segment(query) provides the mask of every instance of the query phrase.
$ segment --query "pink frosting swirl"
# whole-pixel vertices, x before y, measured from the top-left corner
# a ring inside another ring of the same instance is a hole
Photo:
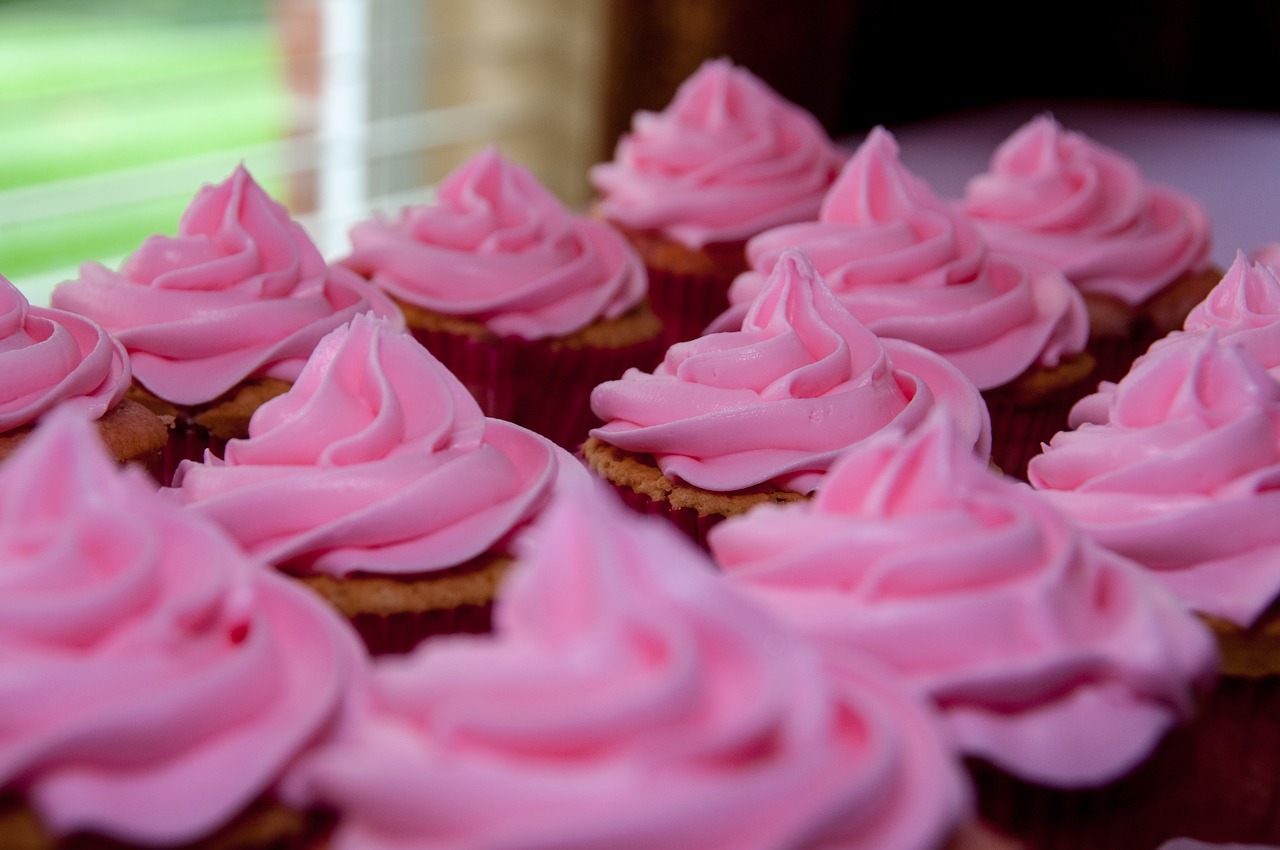
[[[634,116],[632,132],[620,139],[613,162],[598,164],[590,170],[590,179],[603,196],[599,209],[605,218],[635,230],[658,230],[696,250],[709,243],[742,241],[773,226],[812,218],[845,158],[811,114],[782,98],[754,75],[724,59],[706,61],[678,90],[671,104],[661,113],[641,111]]]
[[[967,800],[963,781],[941,745],[936,724],[916,700],[850,658],[843,682],[829,680],[811,649],[725,585],[702,556],[667,527],[625,514],[603,489],[583,483],[557,498],[529,537],[517,571],[498,600],[492,637],[444,637],[405,657],[380,663],[365,716],[350,736],[300,765],[293,793],[329,804],[340,813],[334,850],[446,847],[497,850],[636,848],[675,850],[844,847],[934,850],[946,838]]]
[[[275,785],[286,766],[340,723],[351,682],[362,670],[355,634],[309,592],[247,560],[223,535],[159,497],[140,472],[115,470],[87,422],[72,412],[58,411],[0,469],[0,785],[21,793],[55,835],[87,830],[133,845],[184,845],[210,834]]]
[[[1280,242],[1272,242],[1264,245],[1255,250],[1250,256],[1252,261],[1258,263],[1262,263],[1280,271]]]
[[[1280,591],[1280,526],[1272,520],[1280,508],[1280,384],[1242,347],[1220,344],[1215,330],[1147,356],[1115,387],[1107,424],[1087,424],[1055,436],[1044,452],[1029,463],[1029,480],[1041,493],[1078,521],[1100,543],[1143,564],[1163,580],[1193,609],[1244,625],[1251,623]]]
[[[710,548],[731,582],[805,633],[833,659],[864,650],[886,663],[935,700],[958,747],[1031,781],[1069,787],[1101,784],[1119,777],[1146,756],[1169,727],[1192,712],[1195,687],[1211,676],[1217,662],[1212,636],[1167,591],[1135,565],[1096,546],[1026,485],[992,473],[957,437],[947,418],[936,416],[911,435],[889,429],[850,452],[831,472],[815,499],[782,512],[763,505],[745,521],[731,519],[709,532]]]
[[[459,565],[499,545],[542,506],[562,465],[574,463],[568,455],[532,432],[500,420],[486,419],[467,390],[413,338],[381,319],[359,316],[321,341],[292,390],[265,403],[251,419],[248,439],[228,441],[224,460],[208,455],[203,465],[184,461],[174,477],[174,494],[191,509],[220,525],[251,554],[277,566],[341,576],[356,570],[389,573],[416,573]]]
[[[80,279],[61,283],[52,294],[52,306],[93,318],[123,343],[130,355],[134,378],[153,394],[176,404],[190,405],[211,401],[248,378],[265,376],[293,381],[319,338],[356,315],[372,309],[383,315],[398,317],[397,309],[352,272],[327,266],[312,241],[281,205],[272,200],[241,165],[223,184],[203,186],[180,220],[177,237],[152,235],[115,272],[93,262],[82,265]]]
[[[75,314],[31,306],[21,292],[4,277],[0,276],[0,382],[0,433],[31,424],[57,405],[65,402],[78,406],[90,417],[99,418],[121,400],[130,382],[130,365],[123,346],[95,323]]]
[[[960,424],[968,444],[985,457],[991,448],[987,410],[973,385],[943,359],[910,343],[876,338],[838,302],[802,252],[785,253],[750,308],[739,331],[712,334],[672,346],[652,374],[630,369],[620,380],[603,383],[592,392],[592,410],[606,423],[590,433],[627,451],[652,454],[664,474],[710,491],[733,491],[769,481],[801,493],[813,490],[836,456],[846,448],[891,423],[913,428],[935,406],[943,406]]]
[[[640,258],[618,233],[602,223],[571,213],[525,169],[506,161],[491,146],[457,169],[441,183],[435,204],[406,207],[395,221],[376,219],[357,224],[351,231],[352,254],[341,263],[403,301],[441,313],[477,319],[495,333],[531,339],[570,334],[603,317],[616,318],[636,306],[646,294],[647,280]]]
[[[779,227],[750,240],[747,253],[752,269],[736,278],[729,293],[732,308],[711,327],[720,331],[733,325],[762,287],[784,251],[796,247],[806,252],[842,303],[877,335],[910,341],[937,352],[959,367],[981,390],[1004,385],[1037,364],[1050,367],[1083,349],[1089,335],[1087,314],[1082,299],[1057,270],[1033,259],[991,255],[973,224],[949,207],[922,181],[901,165],[896,141],[888,131],[876,127],[859,148],[825,198],[818,221]]]
[[[977,222],[993,249],[1038,257],[1061,269],[1083,292],[1109,296],[1130,305],[1138,305],[1184,273],[1203,270],[1209,258],[1212,234],[1206,211],[1197,201],[1172,189],[1147,182],[1134,162],[1078,133],[1065,131],[1053,118],[1045,114],[1027,123],[996,149],[988,172],[970,180],[961,208]]]

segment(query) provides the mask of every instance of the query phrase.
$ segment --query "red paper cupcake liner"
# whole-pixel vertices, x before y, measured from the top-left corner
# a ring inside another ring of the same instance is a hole
[[[553,347],[545,341],[530,341],[515,337],[502,337],[494,341],[477,340],[458,334],[414,328],[414,336],[464,384],[487,416],[508,420],[535,431],[570,451],[586,439],[587,432],[601,423],[590,410],[590,392],[599,383],[617,378],[628,368],[653,369],[665,349],[660,335],[636,344],[614,348],[587,348]]]
[[[1067,429],[1068,415],[1077,398],[1072,394],[1041,401],[1033,405],[1017,404],[997,398],[986,400],[991,420],[992,442],[992,462],[1007,475],[1025,481],[1027,477],[1027,464],[1057,432]]]
[[[701,516],[696,510],[689,508],[675,508],[665,501],[655,500],[643,494],[638,493],[623,485],[607,482],[625,505],[635,512],[643,515],[663,518],[681,531],[703,550],[707,552],[707,532],[725,518],[718,515]]]
[[[1106,336],[1090,338],[1087,350],[1094,356],[1096,363],[1093,382],[1108,381],[1117,382],[1127,374],[1134,360],[1146,352],[1155,337],[1151,331],[1137,330],[1131,337]]]
[[[1153,850],[1174,837],[1191,837],[1205,842],[1280,845],[1280,677],[1261,678],[1227,677],[1221,680],[1194,721],[1170,732],[1148,759],[1126,776],[1102,788],[1066,791],[1026,783],[982,762],[969,763],[983,820],[1024,843],[1028,850]]]
[[[649,299],[651,308],[663,323],[664,349],[674,343],[699,338],[710,322],[729,307],[727,292],[734,276],[681,274],[649,267],[647,271],[649,276]]]
[[[212,434],[208,430],[190,422],[182,421],[175,421],[169,433],[169,438],[164,450],[160,468],[157,477],[162,486],[170,486],[175,472],[183,460],[191,460],[195,462],[203,462],[206,449],[210,449],[217,458],[223,457],[227,441]]]
[[[360,614],[351,617],[350,621],[363,640],[371,655],[403,654],[409,652],[425,639],[446,634],[484,634],[492,631],[492,603],[480,604],[467,604],[447,609],[435,609],[423,612],[400,612],[388,615]]]

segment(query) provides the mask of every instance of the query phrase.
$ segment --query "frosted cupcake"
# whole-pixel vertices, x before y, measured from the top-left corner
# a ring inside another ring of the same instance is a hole
[[[1091,387],[1092,358],[1082,353],[1089,332],[1083,302],[1061,273],[1041,262],[990,253],[973,224],[951,208],[900,163],[896,141],[884,128],[876,128],[859,148],[825,198],[819,220],[773,229],[752,240],[747,247],[752,269],[735,280],[729,296],[734,306],[711,326],[716,330],[734,327],[784,252],[793,247],[806,252],[842,304],[877,336],[908,340],[938,353],[960,369],[981,390],[991,412],[994,463],[1009,474],[1021,477],[1027,457],[1064,424],[1071,403]]]
[[[726,59],[707,60],[677,91],[671,104],[661,113],[641,111],[634,116],[632,130],[619,141],[613,161],[593,166],[589,177],[601,195],[595,212],[625,233],[644,258],[649,273],[651,302],[666,327],[666,344],[694,338],[727,306],[725,293],[734,276],[746,268],[744,250],[747,239],[776,225],[813,219],[845,157],[810,113],[780,97],[760,79]]]
[[[129,396],[160,414],[174,417],[168,472],[184,457],[199,458],[207,447],[218,453],[227,439],[245,436],[249,418],[261,402],[288,389],[321,336],[369,309],[394,317],[396,308],[352,272],[327,266],[312,241],[281,205],[270,198],[241,165],[223,184],[203,186],[182,216],[176,237],[152,235],[115,272],[95,262],[82,265],[79,279],[60,284],[52,294],[52,306],[94,319],[125,346],[131,359],[133,383]]]
[[[228,442],[224,458],[182,464],[175,477],[173,495],[191,510],[221,526],[250,554],[304,581],[350,617],[374,652],[405,651],[428,634],[488,630],[491,600],[512,563],[511,539],[545,503],[559,474],[581,473],[572,457],[538,435],[507,422],[485,418],[465,388],[410,336],[381,319],[359,316],[321,341],[291,390],[263,405],[251,420],[249,437]]]
[[[1043,115],[1027,123],[994,151],[989,171],[970,180],[961,208],[977,222],[993,249],[1038,257],[1062,270],[1083,294],[1089,307],[1092,350],[1099,361],[1099,378],[1115,380],[1125,373],[1130,362],[1153,340],[1179,327],[1192,307],[1203,299],[1221,275],[1210,267],[1211,229],[1207,214],[1197,201],[1173,189],[1148,182],[1132,160],[1077,133],[1064,130],[1051,116]]]
[[[458,168],[441,183],[435,204],[407,207],[394,220],[376,219],[357,224],[351,231],[352,253],[341,262],[393,297],[404,311],[411,332],[465,384],[487,415],[516,422],[572,449],[594,423],[587,403],[591,387],[621,374],[628,367],[650,368],[661,354],[660,323],[645,303],[646,279],[639,257],[617,233],[601,223],[571,213],[526,170],[505,160],[491,147]]]
[[[796,501],[816,490],[836,457],[850,446],[891,424],[911,430],[936,406],[946,410],[975,454],[986,459],[991,437],[986,408],[972,383],[943,358],[908,342],[876,338],[839,303],[803,253],[785,252],[737,331],[712,334],[670,347],[664,360],[651,374],[632,369],[620,380],[599,385],[592,395],[593,408],[606,424],[592,431],[582,453],[594,471],[615,485],[620,495],[636,509],[669,517],[699,541],[713,523],[764,502]]]
[[[869,652],[937,703],[952,740],[962,752],[995,768],[974,765],[985,815],[1039,847],[1046,830],[1071,846],[1152,847],[1169,812],[1137,801],[1166,791],[1158,771],[1096,797],[1078,796],[1074,823],[1045,820],[1052,808],[1073,798],[1049,791],[1112,785],[1146,760],[1169,729],[1192,716],[1196,693],[1211,680],[1216,660],[1211,634],[1142,568],[1097,546],[1026,485],[992,473],[957,436],[948,418],[936,415],[910,435],[890,428],[851,449],[832,470],[812,502],[785,510],[760,509],[746,521],[729,521],[710,532],[711,552],[730,582],[809,637],[833,664],[851,653]],[[1125,811],[1116,805],[1131,794],[1134,804]]]
[[[922,705],[856,659],[847,660],[848,680],[834,686],[808,646],[724,585],[701,555],[669,529],[626,513],[595,487],[585,484],[564,490],[527,538],[521,568],[499,602],[493,636],[445,638],[379,664],[353,734],[300,765],[290,798],[329,805],[338,813],[333,850],[386,850],[403,847],[563,848],[653,847],[665,850],[846,847],[932,850],[942,847],[966,812],[966,788]]]
[[[1044,497],[1072,516],[1098,542],[1139,562],[1214,626],[1223,657],[1223,677],[1213,695],[1200,744],[1203,761],[1195,767],[1197,795],[1184,809],[1200,815],[1197,837],[1276,843],[1280,837],[1269,785],[1252,779],[1280,771],[1280,743],[1275,738],[1272,719],[1280,708],[1280,625],[1274,604],[1280,595],[1280,529],[1274,521],[1280,498],[1280,385],[1242,346],[1221,344],[1213,330],[1149,353],[1115,387],[1104,424],[1087,423],[1058,435],[1029,466],[1031,481]]]
[[[156,496],[154,484],[135,470],[117,471],[102,452],[90,425],[73,412],[60,409],[0,469],[0,734],[0,845],[10,848],[274,848],[306,846],[329,826],[320,809],[283,804],[276,791],[285,772],[304,751],[326,740],[345,721],[347,693],[364,670],[358,641],[348,627],[312,595],[244,557],[220,532]]]
[[[37,422],[58,405],[72,406],[97,423],[98,434],[116,461],[136,464],[160,476],[162,453],[168,437],[166,425],[157,415],[124,397],[130,382],[130,365],[123,347],[97,324],[82,317],[61,311],[31,306],[20,291],[0,275],[0,462],[26,440]]]

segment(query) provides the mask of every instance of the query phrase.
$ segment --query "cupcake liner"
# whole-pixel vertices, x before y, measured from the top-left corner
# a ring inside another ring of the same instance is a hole
[[[650,307],[663,323],[664,349],[675,343],[698,338],[710,322],[726,310],[729,305],[727,292],[734,276],[682,273],[648,267]]]
[[[372,655],[406,654],[427,638],[448,634],[484,634],[492,631],[492,603],[484,604],[464,604],[453,608],[414,612],[400,612],[388,615],[358,614],[349,619]]]
[[[1192,723],[1172,730],[1147,760],[1121,779],[1097,789],[1067,790],[1048,788],[1017,779],[984,762],[972,761],[968,764],[977,792],[982,820],[1022,841],[1029,850],[1063,850],[1085,848],[1104,850],[1153,850],[1172,838],[1187,837],[1210,842],[1280,845],[1280,683],[1280,675],[1265,678],[1223,677]]]
[[[570,451],[585,439],[589,430],[602,423],[590,411],[590,392],[597,384],[620,377],[627,368],[651,369],[665,351],[661,336],[630,345],[613,348],[577,348],[508,336],[490,340],[479,340],[453,333],[413,328],[414,336],[464,384],[487,416],[511,421],[545,436]]]
[[[191,422],[176,420],[169,432],[169,438],[164,450],[159,470],[156,476],[162,486],[170,486],[177,468],[183,460],[191,460],[198,463],[203,462],[206,448],[211,450],[216,457],[222,458],[227,441],[214,435],[204,428]]]
[[[996,397],[986,399],[991,421],[992,443],[991,462],[1007,475],[1025,481],[1027,477],[1027,465],[1030,459],[1041,452],[1042,443],[1047,443],[1057,433],[1068,428],[1068,415],[1077,398],[1073,395],[1064,395],[1033,404],[1017,403]]]
[[[1134,360],[1146,352],[1157,336],[1150,330],[1135,330],[1134,334],[1128,337],[1112,336],[1093,337],[1089,340],[1087,350],[1094,356],[1096,363],[1093,382],[1108,381],[1117,382],[1127,374]]]
[[[707,534],[709,530],[723,520],[724,516],[714,515],[703,516],[691,508],[675,508],[665,501],[655,500],[628,487],[611,482],[606,482],[628,508],[642,515],[659,517],[665,519],[687,536],[704,551],[708,551]]]

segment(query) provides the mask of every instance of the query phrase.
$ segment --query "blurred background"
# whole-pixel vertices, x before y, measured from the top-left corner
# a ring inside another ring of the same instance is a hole
[[[583,208],[590,198],[586,167],[608,157],[635,110],[665,107],[676,87],[707,57],[728,56],[816,115],[832,135],[854,144],[871,126],[884,123],[900,135],[907,164],[926,172],[963,142],[983,156],[964,165],[979,170],[991,145],[1047,104],[1061,112],[1103,103],[1123,115],[1182,110],[1192,125],[1224,109],[1254,133],[1246,155],[1266,159],[1269,177],[1253,190],[1280,199],[1280,73],[1280,3],[1270,0],[1190,0],[1062,3],[909,3],[887,0],[423,0],[0,0],[0,271],[37,301],[87,259],[115,266],[149,233],[174,233],[181,212],[200,185],[223,180],[241,162],[302,221],[329,257],[343,252],[348,225],[372,212],[430,199],[435,182],[482,146],[495,141],[506,156],[528,167],[567,204]],[[980,137],[955,118],[1012,105],[1008,119]],[[1166,125],[1129,122],[1130,143],[1140,145]],[[1280,220],[1259,223],[1280,239]],[[919,162],[906,157],[913,137]],[[1227,159],[1230,149],[1200,152]]]

